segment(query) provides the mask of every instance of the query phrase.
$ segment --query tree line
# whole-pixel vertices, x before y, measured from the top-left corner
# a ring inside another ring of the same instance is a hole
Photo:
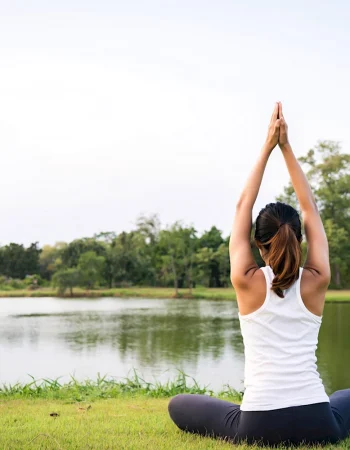
[[[197,285],[212,287],[226,287],[230,285],[230,268],[228,250],[229,236],[225,236],[215,226],[199,235],[195,228],[178,222],[163,228],[157,215],[139,217],[132,231],[117,234],[113,232],[105,232],[86,238],[77,239],[69,243],[58,243],[53,246],[45,245],[42,249],[36,242],[27,247],[13,243],[0,248],[0,286],[19,287],[21,279],[32,285],[51,284],[58,287],[60,294],[79,286],[89,289],[98,287],[141,286],[173,286],[176,294],[179,288],[191,289]],[[332,141],[321,141],[300,160],[307,172],[325,228],[329,243],[332,275],[331,288],[350,288],[350,244],[349,240],[350,230],[350,155],[341,151],[339,143]],[[293,187],[289,184],[277,199],[298,207]],[[253,251],[258,263],[263,265],[259,253],[253,244]]]

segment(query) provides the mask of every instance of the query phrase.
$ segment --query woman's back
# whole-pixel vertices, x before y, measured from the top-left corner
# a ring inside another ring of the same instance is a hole
[[[303,268],[299,272],[299,278],[290,288],[284,291],[284,298],[279,297],[271,288],[274,275],[271,267],[267,266],[262,269],[266,279],[266,298],[262,306],[250,314],[239,316],[245,348],[245,390],[241,411],[262,411],[325,402],[330,402],[317,370],[315,352],[317,347],[318,335],[322,319],[308,310],[305,306],[300,294],[300,284]]]

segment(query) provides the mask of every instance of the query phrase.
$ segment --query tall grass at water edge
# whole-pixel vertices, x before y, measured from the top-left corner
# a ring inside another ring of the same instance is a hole
[[[136,395],[157,398],[172,397],[178,394],[186,393],[189,394],[204,394],[212,396],[215,395],[221,398],[229,398],[236,401],[241,401],[243,393],[239,392],[227,385],[224,386],[220,391],[216,393],[207,386],[201,387],[195,379],[180,371],[175,379],[162,383],[156,380],[152,382],[144,380],[134,369],[132,376],[118,380],[104,376],[98,375],[96,380],[87,379],[83,381],[79,381],[75,377],[71,376],[69,381],[65,383],[60,383],[59,378],[55,379],[50,379],[46,378],[38,380],[31,376],[32,380],[28,383],[4,384],[0,386],[0,399],[34,398],[70,400],[74,402],[81,401],[91,401],[100,399],[117,398],[124,395]]]

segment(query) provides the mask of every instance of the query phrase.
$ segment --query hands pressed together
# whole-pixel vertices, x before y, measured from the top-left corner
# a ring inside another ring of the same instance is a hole
[[[286,145],[289,144],[288,137],[288,127],[283,115],[281,102],[277,102],[273,111],[270,122],[268,130],[268,135],[265,144],[265,146],[268,151],[272,151],[278,143],[281,149]]]

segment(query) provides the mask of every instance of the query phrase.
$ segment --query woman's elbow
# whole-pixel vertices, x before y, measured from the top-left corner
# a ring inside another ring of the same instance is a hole
[[[321,274],[322,284],[324,285],[327,289],[331,282],[331,272],[330,268],[326,268]]]
[[[236,211],[238,211],[244,208],[250,207],[250,202],[243,196],[237,201],[236,206]]]
[[[312,196],[308,201],[302,204],[300,201],[300,208],[303,215],[310,213],[319,215],[319,212],[317,204],[314,197]]]

